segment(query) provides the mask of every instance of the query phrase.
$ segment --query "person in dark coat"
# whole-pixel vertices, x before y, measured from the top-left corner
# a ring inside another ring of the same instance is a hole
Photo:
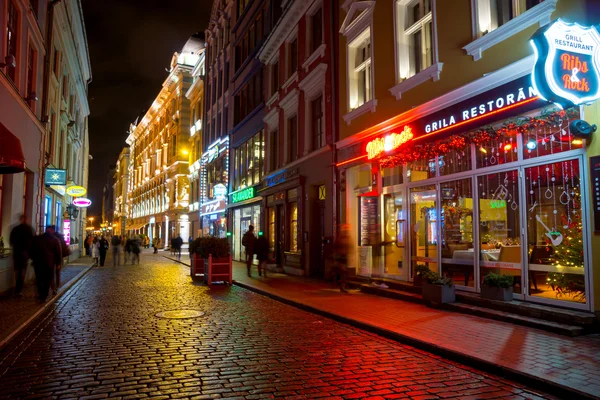
[[[175,251],[175,255],[176,255],[178,260],[181,260],[181,249],[183,244],[183,240],[180,235],[179,233],[176,238],[173,241],[173,246]]]
[[[137,260],[137,264],[139,264],[140,260],[140,254],[141,250],[140,245],[141,247],[141,241],[140,241],[135,237],[130,240],[130,247],[132,254],[132,266]]]
[[[64,261],[64,257],[68,257],[71,253],[71,252],[65,240],[63,235],[57,232],[56,232],[54,224],[47,227],[47,230],[59,240],[61,247],[61,262],[55,267],[51,283],[52,294],[56,295],[57,291],[60,286],[61,278],[61,269]]]
[[[15,290],[14,293],[15,297],[21,297],[23,293],[21,293],[23,286],[28,264],[30,257],[32,243],[34,236],[33,228],[27,224],[25,215],[20,215],[20,224],[13,228],[10,235],[10,244],[13,249],[13,257],[16,280]]]
[[[106,258],[107,251],[109,247],[109,244],[105,236],[102,236],[99,242],[100,246],[100,266],[104,266],[104,265]]]
[[[113,266],[117,266],[120,265],[120,251],[121,239],[118,235],[114,235],[111,240],[112,251],[113,259]]]
[[[255,242],[255,246],[254,251],[256,255],[258,262],[258,270],[259,276],[264,275],[265,279],[267,276],[267,264],[269,248],[269,243],[265,236],[259,234],[259,235]]]
[[[254,256],[254,252],[255,244],[256,239],[254,233],[254,226],[250,225],[248,230],[243,236],[242,240],[242,244],[245,248],[247,271],[248,277],[251,277],[251,268]]]
[[[55,237],[48,227],[44,234],[34,237],[32,247],[32,259],[34,266],[38,291],[39,300],[43,302],[47,299],[50,286],[56,266],[61,265],[62,257],[61,245],[59,239]]]

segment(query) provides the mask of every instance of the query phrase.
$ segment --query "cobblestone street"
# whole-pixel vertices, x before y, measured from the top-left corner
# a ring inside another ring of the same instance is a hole
[[[214,286],[210,288],[191,281],[187,268],[157,255],[143,254],[141,265],[113,267],[110,258],[104,267],[94,268],[0,353],[0,398],[124,398],[231,398],[248,399],[271,398],[409,398],[418,399],[451,398],[478,399],[489,398],[534,399],[550,397],[512,382],[474,370],[409,347],[280,303],[238,287]],[[197,318],[171,319],[156,317],[157,313],[173,310],[196,310],[205,313]]]

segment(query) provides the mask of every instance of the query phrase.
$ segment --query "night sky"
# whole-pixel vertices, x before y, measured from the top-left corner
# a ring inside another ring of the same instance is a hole
[[[90,162],[88,191],[92,203],[88,215],[99,216],[101,212],[102,191],[110,165],[115,164],[127,137],[129,126],[141,112],[149,107],[161,88],[162,83],[168,74],[165,70],[169,65],[173,52],[180,51],[189,37],[196,32],[202,32],[207,27],[213,0],[82,0],[93,78],[89,88],[89,100],[91,111],[89,119],[90,153],[94,158]]]

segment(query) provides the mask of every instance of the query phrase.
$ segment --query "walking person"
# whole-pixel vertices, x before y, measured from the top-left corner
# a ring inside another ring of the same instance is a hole
[[[103,235],[99,241],[100,264],[100,266],[104,266],[104,265],[106,258],[107,251],[109,247],[109,244],[104,235]]]
[[[34,237],[32,247],[32,259],[36,276],[36,282],[38,290],[38,297],[41,302],[45,302],[47,299],[54,271],[57,265],[61,264],[62,256],[61,246],[59,240],[47,227],[44,234]]]
[[[350,252],[350,247],[349,226],[344,225],[340,226],[339,233],[334,243],[334,251],[333,274],[337,275],[340,292],[344,293],[348,293],[346,288],[347,268],[347,259]]]
[[[124,243],[124,265],[126,265],[131,255],[131,249],[132,251],[131,245],[132,239],[128,238],[127,237]]]
[[[242,244],[245,248],[247,271],[248,277],[251,277],[251,268],[253,260],[254,255],[255,243],[256,239],[254,235],[254,226],[250,225],[248,230],[243,236],[242,240]]]
[[[25,215],[20,215],[20,224],[13,228],[10,234],[10,244],[13,249],[13,258],[16,281],[14,296],[17,297],[22,297],[22,291],[26,274],[28,263],[30,256],[32,243],[34,236],[33,228],[27,224],[26,217]]]
[[[121,239],[120,237],[116,235],[112,237],[111,242],[112,250],[113,262],[113,266],[117,266],[120,265],[120,257]]]
[[[255,242],[255,249],[254,249],[258,262],[258,272],[259,276],[267,277],[267,265],[269,246],[267,239],[264,235],[259,235]]]
[[[47,228],[59,241],[61,248],[61,262],[55,266],[53,275],[51,283],[52,294],[55,296],[61,283],[61,273],[62,267],[64,263],[64,258],[69,256],[71,253],[69,246],[67,245],[63,235],[56,231],[55,226],[52,225]]]
[[[136,238],[133,238],[130,243],[130,246],[132,254],[132,265],[133,265],[137,262],[138,265],[140,261],[140,253],[141,251],[140,246],[141,242]]]
[[[173,243],[174,243],[174,249],[177,260],[181,261],[181,249],[183,244],[183,240],[180,235],[181,234],[178,234]]]
[[[90,236],[88,235],[84,241],[85,251],[86,256],[90,256],[91,250],[91,243],[92,241]]]
[[[96,236],[92,241],[91,248],[91,253],[92,259],[93,257],[95,261],[93,266],[98,266],[99,264],[100,250],[100,245],[99,240]]]
[[[171,255],[174,256],[175,254],[175,239],[176,238],[172,237],[170,243],[170,247]]]
[[[153,254],[157,254],[158,250],[159,237],[155,237],[153,240],[152,245],[154,252],[153,250]]]

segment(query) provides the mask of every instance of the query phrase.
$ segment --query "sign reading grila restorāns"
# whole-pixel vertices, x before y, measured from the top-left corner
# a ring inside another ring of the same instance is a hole
[[[559,19],[536,32],[532,37],[530,42],[535,51],[536,59],[532,75],[532,81],[539,95],[547,100],[555,103],[564,108],[575,105],[588,104],[600,98],[600,34],[594,26],[587,27],[574,23],[568,23]]]

